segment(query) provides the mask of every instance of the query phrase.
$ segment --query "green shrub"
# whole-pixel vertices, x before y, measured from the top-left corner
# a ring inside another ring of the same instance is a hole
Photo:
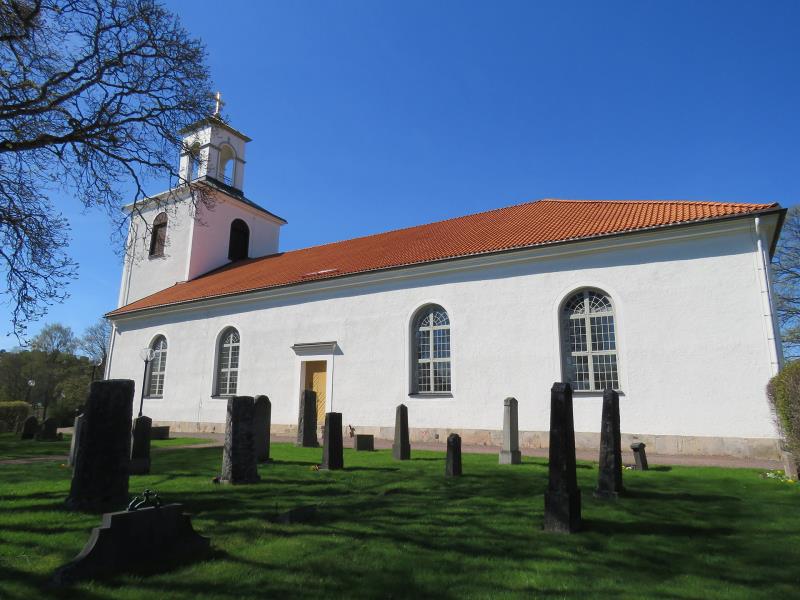
[[[6,402],[0,402],[0,430],[8,432],[18,431],[21,427],[24,420],[30,413],[30,405],[23,401],[10,401]]]
[[[767,387],[767,393],[776,417],[777,424],[789,450],[796,461],[800,461],[800,360],[796,360],[785,365],[778,375],[772,378]]]

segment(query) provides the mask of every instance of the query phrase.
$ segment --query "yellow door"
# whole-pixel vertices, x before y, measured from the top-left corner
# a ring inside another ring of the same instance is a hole
[[[306,363],[305,389],[313,390],[316,394],[317,422],[318,427],[324,426],[326,407],[326,361],[310,361]]]

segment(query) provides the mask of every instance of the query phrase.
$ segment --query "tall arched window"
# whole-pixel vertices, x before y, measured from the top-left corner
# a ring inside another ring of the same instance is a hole
[[[418,393],[430,393],[451,392],[450,322],[447,312],[441,307],[437,305],[430,305],[423,308],[416,314],[413,324],[414,343],[413,356],[413,392]]]
[[[233,328],[228,328],[221,334],[217,352],[216,386],[215,395],[222,396],[232,396],[236,394],[238,377],[240,337],[238,331]]]
[[[152,229],[149,252],[149,256],[154,257],[163,256],[165,244],[167,225],[167,216],[164,211],[156,216],[152,225]]]
[[[607,388],[619,389],[618,367],[614,310],[610,298],[599,290],[583,290],[570,297],[564,304],[561,314],[565,376],[576,391],[602,391]]]
[[[232,147],[226,144],[220,150],[219,155],[218,178],[223,180],[227,185],[234,185],[235,166],[236,160],[235,162],[236,154]]]
[[[244,259],[248,257],[249,247],[249,228],[243,220],[239,219],[235,219],[231,224],[230,230],[229,247],[229,251],[228,258],[233,261]]]
[[[162,398],[165,380],[165,374],[167,355],[167,342],[164,336],[161,335],[156,337],[151,345],[154,355],[153,359],[148,363],[147,392],[147,396],[151,398]]]
[[[189,150],[187,179],[191,181],[197,179],[199,176],[201,162],[200,153],[200,145],[195,142]]]

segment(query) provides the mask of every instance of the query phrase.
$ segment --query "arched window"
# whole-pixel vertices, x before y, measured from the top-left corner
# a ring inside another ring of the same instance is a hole
[[[148,363],[147,392],[147,396],[151,398],[159,398],[163,397],[163,393],[165,378],[165,374],[167,355],[167,342],[164,336],[161,335],[156,337],[151,345],[154,355],[153,359]]]
[[[577,391],[602,391],[607,388],[619,389],[618,367],[614,310],[610,298],[602,292],[595,290],[583,290],[573,295],[564,303],[561,315],[562,324],[564,372],[567,380]]]
[[[240,219],[235,219],[231,224],[230,230],[229,249],[228,258],[233,261],[244,259],[248,257],[249,247],[249,229],[246,223]]]
[[[219,156],[218,177],[223,180],[227,185],[234,185],[235,166],[236,160],[235,162],[236,154],[232,147],[226,144],[220,149]]]
[[[167,216],[164,211],[156,216],[152,225],[152,229],[149,252],[149,256],[154,257],[163,256],[165,244],[167,225]]]
[[[189,157],[187,178],[191,181],[197,179],[199,175],[201,161],[199,144],[194,143],[189,151]]]
[[[240,336],[237,330],[233,328],[228,328],[221,334],[217,352],[216,386],[215,395],[222,396],[232,396],[236,394],[238,377]]]
[[[413,392],[418,393],[430,393],[451,392],[450,322],[447,312],[441,307],[437,305],[430,305],[423,308],[416,314],[413,324],[414,343],[413,356]]]

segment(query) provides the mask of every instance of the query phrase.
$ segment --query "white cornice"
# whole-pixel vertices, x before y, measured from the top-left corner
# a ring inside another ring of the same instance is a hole
[[[294,283],[272,288],[242,292],[210,298],[190,300],[165,306],[142,309],[135,312],[108,317],[115,322],[123,322],[176,313],[187,313],[225,306],[256,304],[263,301],[318,294],[394,281],[402,281],[440,275],[472,271],[496,267],[634,248],[687,240],[719,236],[737,232],[748,232],[752,226],[752,219],[757,215],[747,215],[741,218],[710,222],[692,223],[646,231],[636,231],[593,239],[561,242],[545,246],[507,250],[466,257],[460,257],[434,262],[394,267],[315,281]]]

